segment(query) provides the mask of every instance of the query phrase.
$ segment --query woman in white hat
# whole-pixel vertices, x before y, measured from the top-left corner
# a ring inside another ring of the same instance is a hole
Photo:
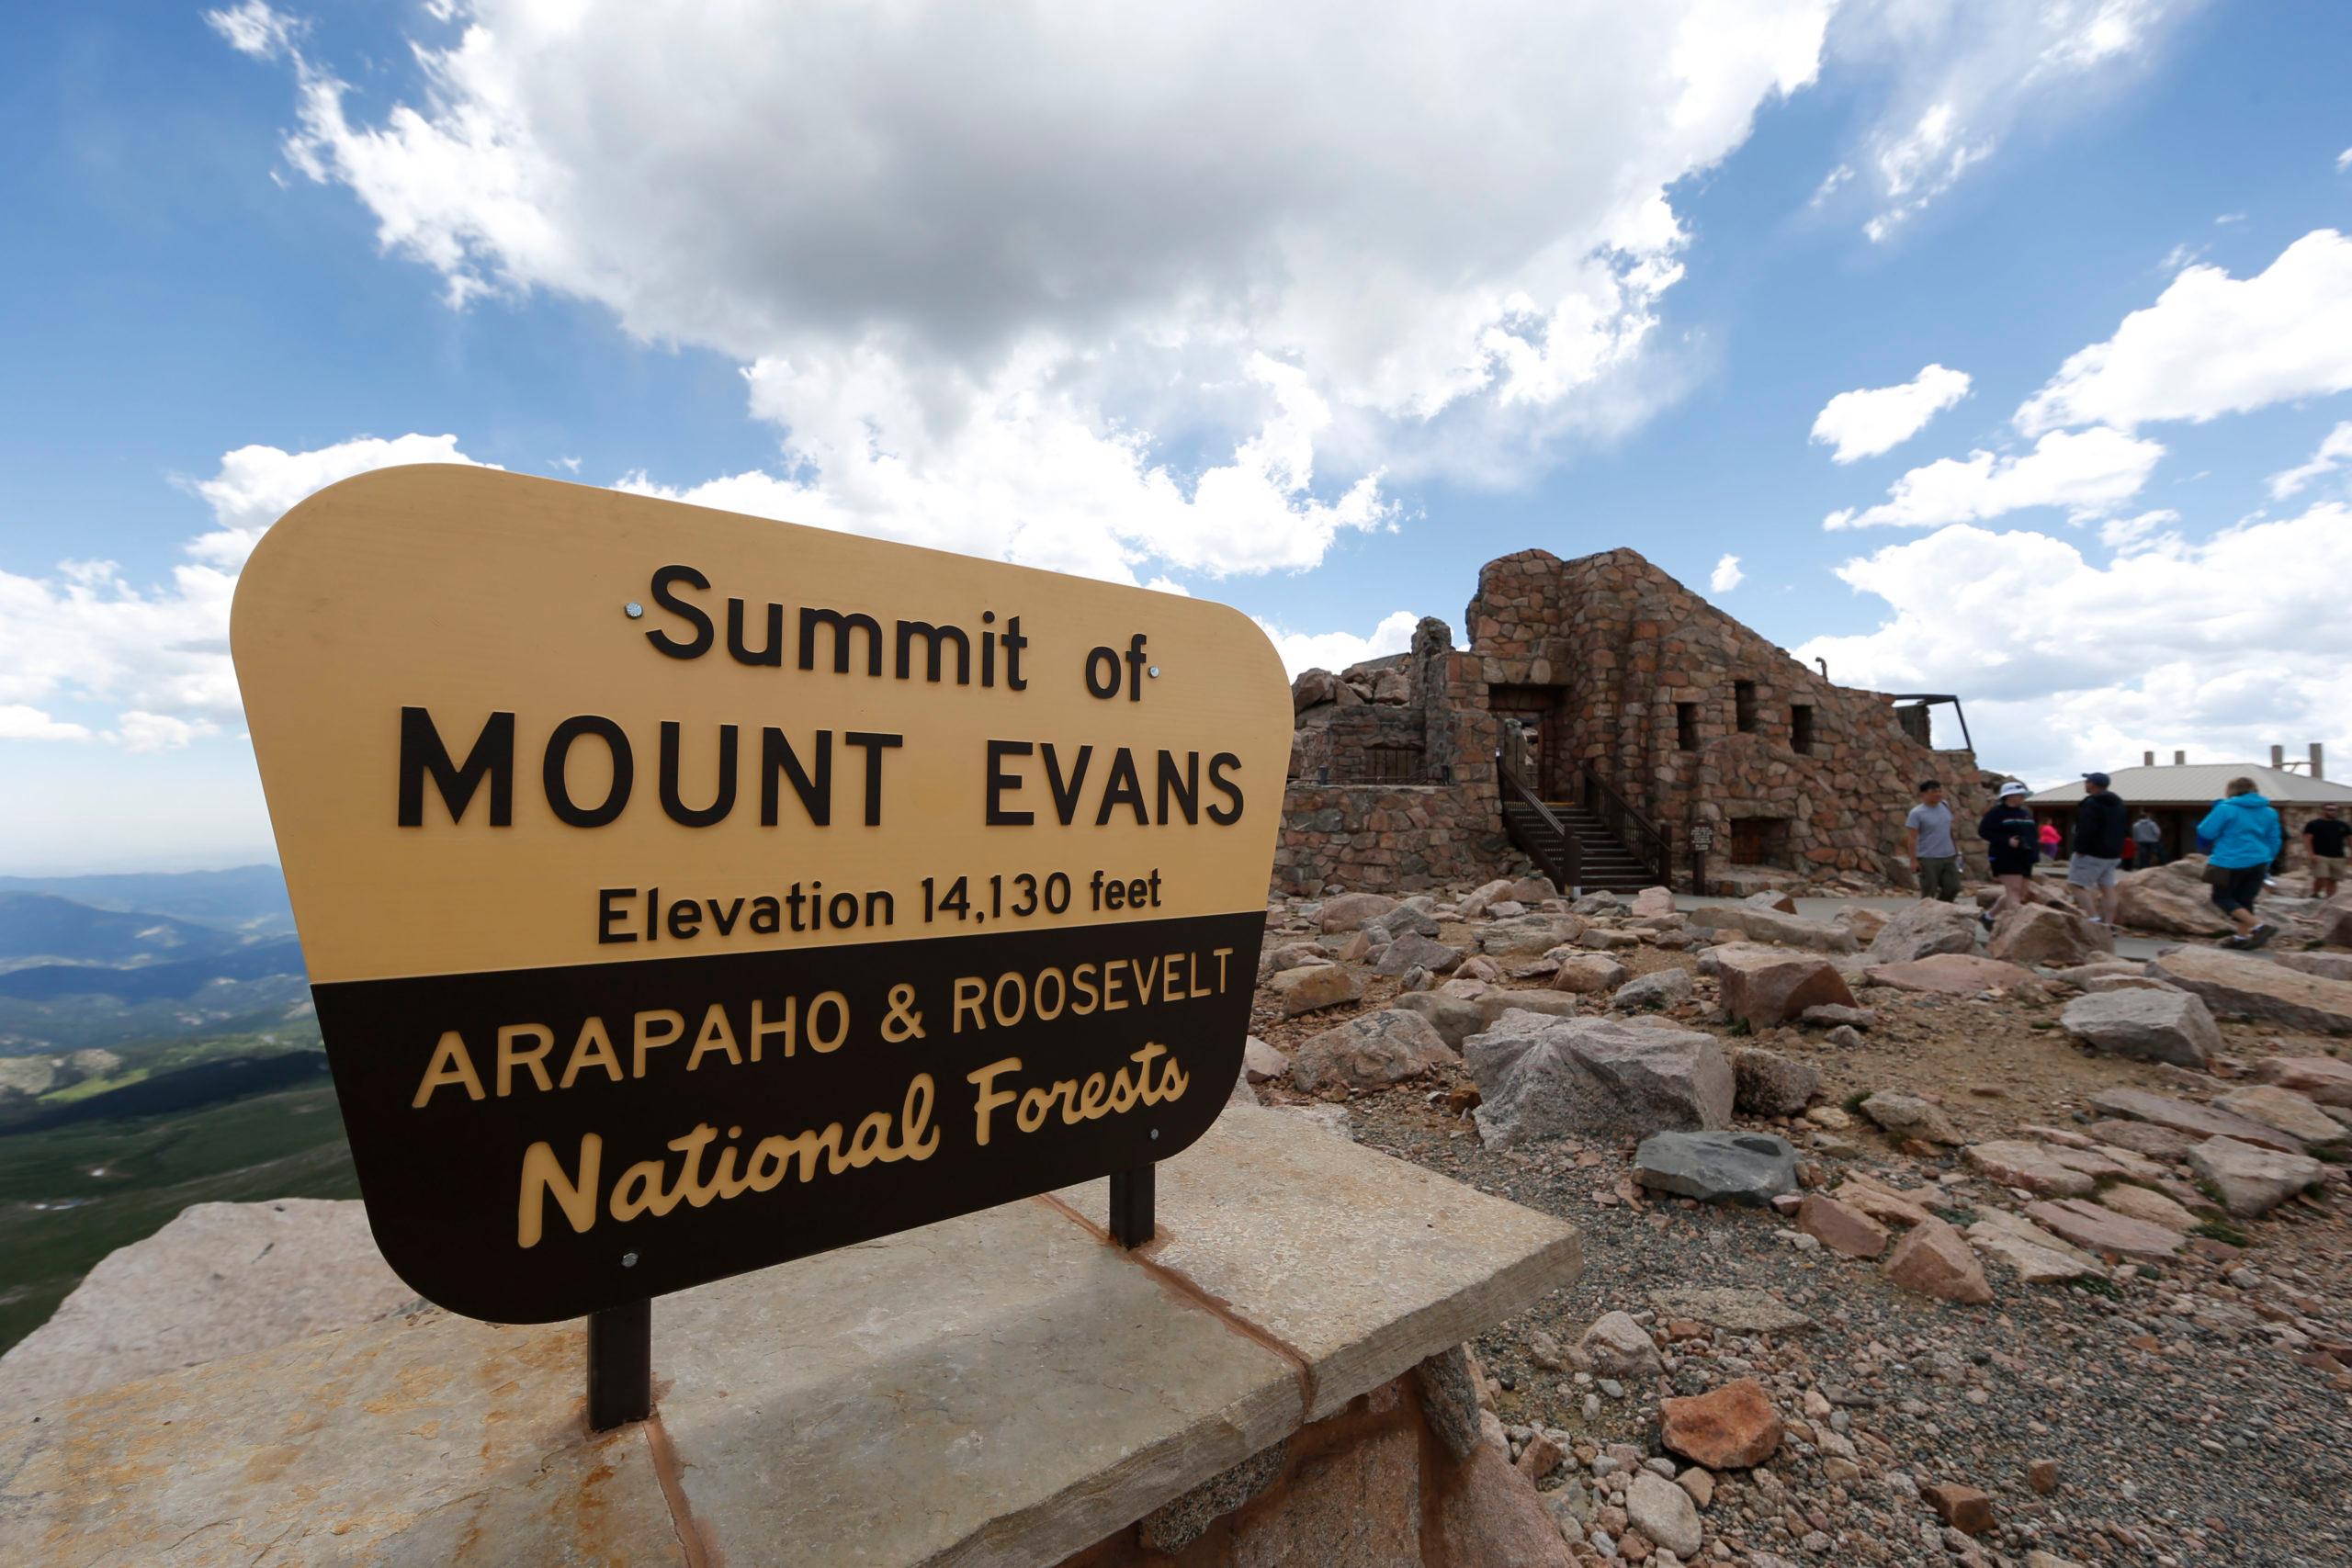
[[[2001,786],[1995,805],[1981,818],[1978,831],[1988,846],[1990,870],[2004,890],[1999,899],[1982,915],[1983,924],[1990,931],[2000,914],[2028,902],[2027,888],[2038,857],[2040,826],[2025,802],[2029,792],[2023,784],[2010,780]]]

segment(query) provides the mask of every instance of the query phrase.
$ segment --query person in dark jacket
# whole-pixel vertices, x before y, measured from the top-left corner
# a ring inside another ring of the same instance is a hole
[[[2278,812],[2258,791],[2253,779],[2242,776],[2230,782],[2226,795],[2197,827],[2199,837],[2212,841],[2210,867],[2226,874],[2212,888],[2211,901],[2231,919],[2238,933],[2223,941],[2226,946],[2241,949],[2261,947],[2275,934],[2275,928],[2258,919],[2253,909],[2282,846],[2283,829]]]
[[[2085,773],[2086,794],[2075,814],[2068,884],[2082,912],[2095,923],[2113,924],[2120,897],[2118,886],[2123,848],[2128,833],[2128,803],[2111,791],[2109,776],[2101,772]]]
[[[1980,820],[1979,834],[1987,843],[1990,870],[2004,890],[1999,899],[1981,916],[1983,924],[1990,931],[2000,914],[2028,902],[2027,890],[2040,852],[2039,823],[2025,804],[2028,794],[2025,784],[2012,780],[2001,787],[1995,804]]]

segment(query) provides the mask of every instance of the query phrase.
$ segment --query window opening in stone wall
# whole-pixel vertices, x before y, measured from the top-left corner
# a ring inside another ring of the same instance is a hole
[[[1698,704],[1686,702],[1676,704],[1677,730],[1679,750],[1691,751],[1698,749]]]
[[[1736,729],[1743,733],[1753,733],[1757,727],[1755,682],[1748,681],[1739,681],[1735,683],[1735,706]]]
[[[1811,754],[1815,739],[1814,722],[1815,710],[1813,705],[1793,705],[1792,710],[1792,742],[1793,750],[1799,753]]]

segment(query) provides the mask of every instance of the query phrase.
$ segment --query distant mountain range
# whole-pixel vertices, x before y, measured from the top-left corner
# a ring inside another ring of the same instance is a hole
[[[275,865],[254,865],[225,870],[167,874],[127,874],[51,877],[0,876],[0,898],[9,895],[51,895],[100,911],[165,916],[246,937],[288,936],[295,931],[290,905],[281,872]]]
[[[285,1028],[313,1034],[306,975],[282,878],[276,866],[257,866],[218,872],[48,878],[0,878],[0,1055],[52,1053],[86,1046],[128,1047],[221,1033]]]

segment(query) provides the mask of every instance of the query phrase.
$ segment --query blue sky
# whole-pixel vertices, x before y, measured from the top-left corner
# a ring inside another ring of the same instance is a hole
[[[1400,612],[1459,620],[1481,561],[1532,545],[1566,556],[1628,544],[1844,681],[1963,694],[1984,761],[2041,782],[2149,749],[2232,759],[2321,739],[2352,770],[2352,321],[2351,12],[2333,4],[1949,3],[1625,7],[1399,6],[1379,29],[1304,3],[1274,30],[1249,7],[1206,6],[1117,27],[1082,12],[978,20],[925,7],[743,21],[700,8],[385,4],[273,10],[244,3],[40,9],[21,21],[0,88],[4,448],[14,480],[0,506],[0,871],[229,863],[268,855],[267,829],[220,645],[226,589],[257,531],[310,487],[380,461],[456,457],[1174,588],[1241,605],[1302,661],[1399,648]],[[1911,384],[1931,364],[1966,375],[1966,394],[1921,422],[1881,399],[1851,462],[1809,434],[1834,396]],[[1901,522],[1830,529],[1824,519],[1878,506],[1911,474]]]

